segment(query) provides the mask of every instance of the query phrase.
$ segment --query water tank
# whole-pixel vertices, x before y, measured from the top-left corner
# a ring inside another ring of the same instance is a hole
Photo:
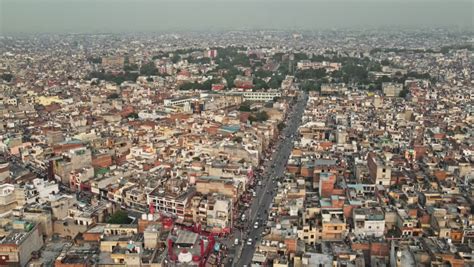
[[[153,219],[153,214],[148,214],[148,221],[152,221]]]

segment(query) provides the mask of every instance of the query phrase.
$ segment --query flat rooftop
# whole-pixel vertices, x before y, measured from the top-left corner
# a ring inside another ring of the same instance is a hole
[[[178,235],[178,237],[176,241],[176,244],[183,245],[194,245],[196,242],[198,238],[198,234],[188,231],[180,231]]]

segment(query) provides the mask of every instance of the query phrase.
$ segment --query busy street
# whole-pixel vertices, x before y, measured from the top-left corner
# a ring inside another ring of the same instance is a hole
[[[257,177],[256,185],[255,189],[249,189],[254,193],[248,208],[236,219],[242,222],[245,230],[234,229],[234,233],[229,239],[235,238],[227,242],[233,246],[232,251],[236,254],[232,257],[232,261],[228,261],[228,266],[244,266],[249,265],[254,254],[258,243],[266,232],[266,224],[269,217],[268,211],[272,202],[278,180],[283,177],[286,162],[291,152],[296,135],[296,131],[301,121],[302,114],[307,100],[307,95],[303,92],[298,98],[287,118],[286,122],[286,126],[281,133],[264,165],[264,170]]]

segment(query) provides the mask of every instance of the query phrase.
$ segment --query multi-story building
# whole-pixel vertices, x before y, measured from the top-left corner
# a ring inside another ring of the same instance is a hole
[[[3,183],[8,181],[10,177],[10,164],[7,162],[0,162],[0,182],[2,182]]]
[[[147,203],[154,212],[158,212],[167,215],[174,216],[183,220],[185,215],[185,210],[192,197],[196,192],[194,188],[181,189],[177,187],[166,188],[158,187],[147,194]]]
[[[0,217],[6,216],[10,214],[14,208],[22,207],[26,203],[24,190],[18,186],[10,184],[2,184],[0,187]]]
[[[322,223],[322,240],[331,241],[342,240],[347,233],[347,226],[345,217],[343,209],[336,208],[336,209],[321,209]]]
[[[385,83],[382,83],[382,89],[385,96],[392,97],[398,97],[403,89],[403,84],[387,82],[383,82]]]
[[[38,226],[35,223],[23,221],[11,221],[11,227],[2,233],[2,237],[0,240],[0,266],[26,266],[32,257],[32,253],[41,249],[43,245],[43,239],[40,234]]]
[[[269,91],[265,92],[261,91],[257,91],[255,92],[245,92],[242,94],[243,96],[244,101],[257,101],[266,102],[274,100],[274,99],[282,96],[281,92],[279,91]]]
[[[370,153],[368,156],[367,162],[370,176],[373,182],[378,185],[389,186],[391,181],[391,166],[378,155],[374,153]]]
[[[380,237],[384,235],[385,227],[385,219],[383,211],[379,208],[354,208],[353,211],[354,234],[357,236],[362,237],[369,236]]]

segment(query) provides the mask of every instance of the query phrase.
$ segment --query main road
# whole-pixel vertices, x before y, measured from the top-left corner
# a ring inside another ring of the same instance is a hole
[[[232,266],[249,266],[251,262],[256,249],[256,243],[261,241],[263,232],[265,228],[269,209],[273,199],[277,182],[275,178],[284,176],[286,163],[293,147],[293,142],[297,134],[297,131],[300,124],[307,100],[307,94],[303,92],[298,95],[297,101],[288,117],[286,125],[281,134],[282,137],[277,141],[276,148],[270,160],[266,162],[265,169],[262,179],[262,185],[258,187],[256,197],[253,198],[250,208],[246,233],[244,229],[242,241],[236,250],[237,252]],[[246,243],[250,237],[252,240],[251,245]],[[254,227],[255,222],[258,222],[258,228]]]

